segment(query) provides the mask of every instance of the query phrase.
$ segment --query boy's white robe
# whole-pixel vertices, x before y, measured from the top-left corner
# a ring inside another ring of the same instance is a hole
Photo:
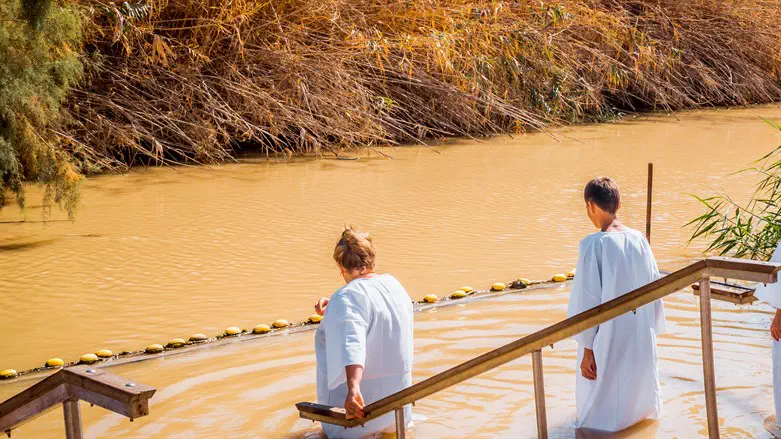
[[[374,402],[411,385],[411,378],[413,351],[413,311],[412,302],[403,286],[392,276],[387,274],[369,278],[355,279],[335,292],[331,297],[315,337],[317,368],[317,399],[320,404],[343,407],[347,393],[345,366],[362,365],[364,370],[360,388],[366,405]],[[358,427],[347,429],[343,427],[323,423],[322,428],[328,438],[356,438],[371,437],[395,427],[394,413],[389,413]],[[412,419],[411,406],[405,406],[405,418],[409,423]]]
[[[574,336],[579,345],[576,389],[577,427],[609,431],[619,431],[645,419],[656,419],[661,415],[662,399],[657,370],[656,336],[666,331],[663,303],[658,301],[621,316]],[[568,316],[576,315],[658,279],[660,275],[652,251],[645,238],[640,232],[631,229],[620,232],[597,232],[580,241],[579,258],[569,304]],[[597,368],[597,378],[594,382],[583,377],[580,369],[585,347],[594,351]]]
[[[781,341],[772,340],[773,372],[774,394],[776,417],[777,424],[781,425]],[[756,297],[766,302],[775,308],[781,309],[781,279],[777,283],[764,285],[760,284],[756,287],[755,295]],[[770,262],[781,262],[781,243],[780,243],[771,258]]]

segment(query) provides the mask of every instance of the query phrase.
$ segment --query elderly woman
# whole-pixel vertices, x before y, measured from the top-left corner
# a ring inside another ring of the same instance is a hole
[[[330,298],[321,298],[314,309],[324,317],[315,336],[317,368],[317,403],[333,406],[344,406],[349,417],[364,418],[364,406],[410,386],[413,350],[413,313],[412,302],[403,286],[392,275],[375,273],[375,248],[368,236],[348,228],[343,233],[335,248],[333,255],[346,285],[337,290]],[[323,430],[328,438],[360,438],[377,436],[394,428],[395,422],[393,412],[367,422],[363,427],[347,428],[323,423]],[[411,406],[406,406],[404,419],[411,420]]]

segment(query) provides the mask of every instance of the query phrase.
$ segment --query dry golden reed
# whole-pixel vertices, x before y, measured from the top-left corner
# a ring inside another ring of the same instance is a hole
[[[65,134],[75,157],[120,166],[130,163],[213,162],[229,159],[241,150],[290,153],[335,154],[345,148],[420,141],[430,137],[478,135],[543,128],[551,124],[598,120],[615,116],[620,111],[764,103],[781,100],[781,2],[774,0],[577,0],[547,1],[227,0],[165,0],[119,6],[81,0],[92,11],[86,37],[87,82],[73,92],[68,109],[74,120]]]

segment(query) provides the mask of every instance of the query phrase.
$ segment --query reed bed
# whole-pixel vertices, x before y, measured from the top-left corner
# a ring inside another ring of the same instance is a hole
[[[241,152],[332,155],[349,148],[369,148],[381,144],[412,143],[443,136],[478,136],[543,129],[554,124],[610,119],[623,111],[672,110],[691,107],[758,104],[781,100],[781,3],[775,0],[570,0],[557,1],[373,0],[168,0],[116,5],[92,0],[74,0],[89,13],[84,49],[85,81],[72,91],[66,109],[71,122],[57,134],[85,171],[115,169],[129,164],[221,162]]]

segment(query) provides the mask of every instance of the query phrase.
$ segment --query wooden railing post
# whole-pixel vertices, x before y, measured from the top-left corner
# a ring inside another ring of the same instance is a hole
[[[83,439],[82,430],[82,423],[79,399],[73,398],[63,402],[64,419],[65,423],[66,437],[68,439]]]
[[[406,422],[404,412],[404,407],[395,409],[396,439],[406,439]]]
[[[536,415],[538,434],[538,439],[547,439],[547,421],[545,401],[545,395],[543,375],[542,354],[540,349],[536,351],[532,352],[532,359],[535,401],[536,409]]]
[[[708,434],[711,439],[719,438],[719,430],[716,398],[715,377],[712,329],[710,279],[707,275],[699,281],[700,291],[700,311],[704,380]]]

